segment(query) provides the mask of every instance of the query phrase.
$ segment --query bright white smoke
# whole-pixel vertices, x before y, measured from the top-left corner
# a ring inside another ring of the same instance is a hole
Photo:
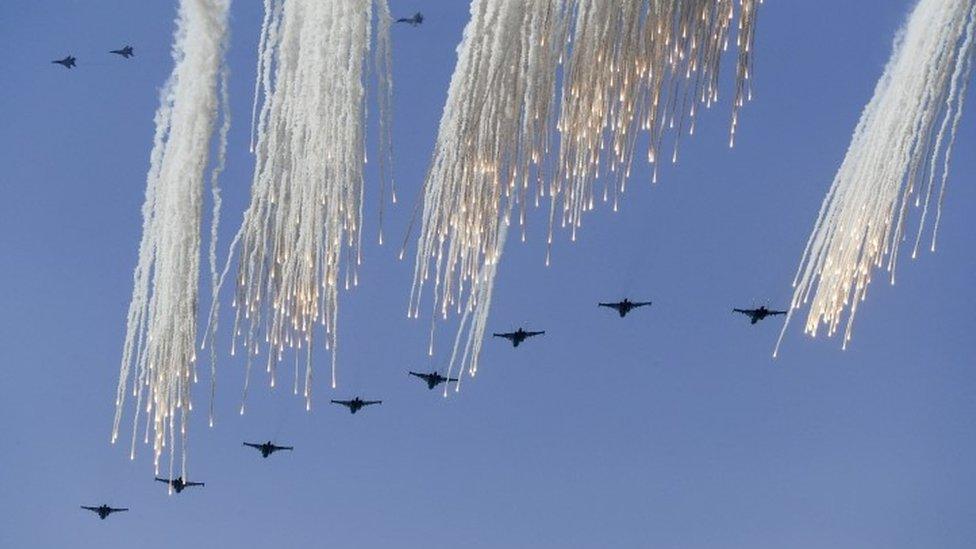
[[[696,111],[718,101],[717,83],[720,60],[736,21],[733,0],[473,0],[442,118],[429,173],[425,181],[420,231],[409,315],[417,317],[424,287],[432,277],[436,316],[446,316],[453,307],[462,315],[450,365],[476,372],[495,276],[508,229],[516,214],[523,231],[527,205],[549,195],[549,244],[554,223],[570,227],[574,235],[584,212],[594,207],[594,181],[611,174],[614,208],[630,171],[637,136],[642,130],[650,134],[649,162],[656,163],[665,133],[693,132]],[[752,43],[758,0],[740,0],[737,34],[739,55],[733,109],[733,136],[738,110],[747,98]],[[560,103],[557,99],[557,75],[565,60]],[[608,201],[611,183],[603,188],[602,199]],[[671,157],[677,161],[677,139]]]
[[[361,261],[362,209],[365,155],[366,85],[375,8],[376,36],[375,68],[378,75],[381,181],[387,179],[391,154],[388,130],[391,100],[389,34],[390,16],[386,0],[332,0],[328,1],[266,0],[259,50],[255,106],[255,170],[250,204],[232,248],[240,246],[235,305],[234,340],[241,337],[246,355],[245,396],[252,362],[264,348],[271,386],[276,385],[275,369],[287,347],[306,351],[303,390],[307,407],[311,403],[313,334],[316,322],[324,325],[324,348],[332,350],[332,386],[336,383],[335,369],[339,288],[357,284],[357,268]],[[294,392],[299,388],[298,359],[296,354]]]
[[[559,127],[561,138],[557,172],[549,195],[563,201],[558,213],[562,227],[570,227],[574,238],[584,212],[594,207],[596,180],[603,178],[602,201],[612,200],[616,212],[620,195],[624,192],[634,158],[637,138],[642,130],[650,136],[646,159],[654,166],[652,180],[657,180],[657,166],[668,131],[675,135],[669,161],[677,162],[681,133],[694,134],[697,111],[717,103],[721,55],[726,50],[734,22],[734,1],[644,1],[606,2],[602,0],[578,0],[576,27],[563,85]],[[729,146],[733,146],[738,113],[749,96],[749,73],[758,1],[741,0],[736,38],[739,53]],[[549,240],[550,245],[557,201],[553,199]]]
[[[466,325],[470,334],[462,352],[474,372],[482,339],[473,335],[483,333],[494,277],[515,203],[523,203],[529,190],[530,170],[547,151],[555,100],[556,70],[564,47],[567,18],[564,3],[514,0],[485,1],[475,0],[471,5],[471,19],[466,28],[441,121],[430,172],[425,183],[421,232],[417,253],[411,314],[417,316],[424,282],[433,276],[438,315],[446,317],[453,304],[464,313],[455,355]],[[431,258],[434,262],[434,274],[429,273]]]
[[[804,330],[814,336],[822,322],[830,336],[837,331],[845,311],[849,309],[844,336],[844,347],[849,340],[858,305],[864,299],[874,269],[885,265],[893,284],[900,243],[906,239],[906,217],[912,202],[921,212],[911,256],[915,258],[933,205],[935,209],[930,248],[934,251],[953,145],[973,62],[976,0],[920,0],[895,39],[893,52],[873,96],[861,115],[845,158],[824,201],[794,281],[795,291],[780,341],[795,310],[812,298]]]
[[[163,448],[169,451],[169,471],[172,476],[178,443],[181,454],[181,472],[185,478],[187,421],[192,408],[189,388],[196,379],[195,349],[201,238],[201,213],[210,149],[218,113],[223,111],[224,123],[220,131],[211,179],[216,224],[219,205],[217,177],[223,166],[229,120],[220,103],[226,107],[226,72],[222,65],[227,41],[229,0],[180,0],[173,48],[174,68],[160,94],[160,104],[155,117],[156,131],[150,160],[143,214],[143,234],[134,275],[134,290],[129,308],[117,395],[112,441],[116,442],[128,395],[134,399],[131,454],[133,458],[141,413],[145,413],[145,441],[153,434],[154,465],[158,474]]]

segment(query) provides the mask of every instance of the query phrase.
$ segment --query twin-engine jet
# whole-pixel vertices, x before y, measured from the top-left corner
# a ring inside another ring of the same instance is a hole
[[[451,378],[443,376],[438,371],[433,371],[429,373],[419,373],[411,371],[408,374],[417,377],[425,381],[429,389],[433,389],[439,384],[447,382],[457,382],[458,378]]]
[[[527,331],[520,327],[519,329],[514,332],[502,333],[494,333],[493,336],[508,339],[513,343],[513,347],[518,347],[522,342],[528,338],[545,334],[545,331]]]
[[[181,493],[186,487],[204,486],[204,482],[185,482],[182,477],[178,477],[175,479],[166,479],[155,476],[155,480],[161,482],[168,484],[171,488],[171,489],[177,493]]]
[[[243,445],[249,447],[259,450],[263,458],[267,458],[272,454],[278,451],[287,450],[293,450],[293,447],[289,446],[278,446],[269,441],[262,443],[252,443],[244,442]]]
[[[354,414],[362,408],[370,405],[381,404],[382,400],[367,401],[369,400],[362,400],[359,396],[351,400],[331,400],[331,403],[338,404],[348,407],[351,414]]]
[[[406,23],[410,25],[415,27],[421,25],[424,20],[424,15],[420,12],[416,12],[412,17],[408,18],[400,18],[396,20],[396,23]]]
[[[621,318],[625,317],[633,309],[646,306],[650,306],[653,302],[633,302],[626,298],[620,302],[606,303],[598,303],[598,306],[611,308],[616,310]]]
[[[124,512],[130,510],[127,508],[114,508],[104,504],[97,507],[89,506],[81,506],[82,509],[88,510],[93,512],[97,514],[99,518],[103,520],[107,518],[110,514],[118,512]]]
[[[76,57],[69,55],[64,58],[65,59],[51,61],[52,63],[61,65],[69,69],[76,66]]]
[[[755,324],[769,316],[781,315],[785,315],[787,311],[770,310],[766,306],[762,306],[756,309],[742,309],[734,308],[733,312],[740,313],[750,317],[751,324]]]
[[[108,53],[116,54],[121,56],[127,59],[135,55],[132,47],[130,45],[126,45],[126,46],[120,49],[116,50],[112,50]]]

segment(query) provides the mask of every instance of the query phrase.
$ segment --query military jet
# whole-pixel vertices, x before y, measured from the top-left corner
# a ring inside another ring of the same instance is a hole
[[[504,333],[493,333],[493,337],[502,337],[511,340],[513,347],[517,347],[527,338],[545,334],[545,331],[527,331],[520,327],[519,329],[514,332]]]
[[[204,486],[204,482],[186,482],[180,477],[173,479],[166,479],[158,477],[154,477],[156,481],[167,483],[176,493],[180,493],[187,487],[200,486]]]
[[[68,54],[64,59],[51,61],[55,64],[59,64],[69,69],[76,66],[76,58]]]
[[[112,513],[128,511],[128,508],[113,508],[104,504],[97,507],[87,506],[81,506],[82,509],[89,510],[94,512],[98,515],[100,519],[104,520]]]
[[[423,379],[426,383],[429,389],[433,389],[438,385],[445,382],[457,382],[458,378],[450,378],[442,376],[439,372],[435,371],[428,373],[419,373],[411,371],[408,374]]]
[[[766,306],[762,306],[757,309],[742,309],[734,308],[733,312],[741,313],[751,318],[751,324],[755,324],[759,321],[764,319],[769,316],[779,315],[783,315],[787,313],[787,311],[777,311],[768,309]]]
[[[633,302],[626,298],[620,302],[610,303],[598,303],[598,306],[611,308],[616,310],[621,318],[625,317],[633,309],[645,306],[650,306],[653,302]]]
[[[410,25],[415,27],[422,24],[424,20],[424,15],[420,12],[416,12],[412,17],[408,18],[400,18],[396,20],[396,23],[406,23]]]
[[[259,450],[263,458],[265,458],[277,451],[284,450],[293,450],[293,447],[289,446],[278,446],[269,441],[268,442],[259,444],[255,443],[250,443],[244,442],[243,446],[251,447]]]
[[[354,414],[362,408],[370,405],[381,404],[381,400],[370,401],[361,399],[359,396],[351,400],[331,400],[332,403],[342,405],[348,407],[351,414]]]
[[[127,59],[134,56],[133,48],[129,45],[127,45],[121,49],[116,50],[112,50],[108,53],[116,54],[121,56]]]

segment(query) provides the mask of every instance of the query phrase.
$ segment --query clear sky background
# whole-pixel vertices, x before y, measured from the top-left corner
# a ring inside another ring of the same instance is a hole
[[[512,238],[500,269],[489,330],[531,327],[548,333],[515,350],[504,341],[487,341],[478,377],[447,400],[405,372],[444,366],[445,356],[425,357],[427,322],[405,318],[413,262],[395,259],[428,161],[467,12],[465,0],[391,0],[396,17],[424,11],[424,26],[393,28],[395,173],[402,200],[387,216],[388,245],[376,246],[376,176],[370,172],[365,255],[360,287],[340,296],[340,387],[334,393],[320,374],[312,413],[284,386],[270,393],[262,372],[256,373],[247,415],[238,416],[243,363],[228,357],[224,321],[215,428],[206,427],[207,382],[197,384],[190,437],[189,476],[208,485],[173,496],[152,480],[151,449],[143,447],[131,462],[125,445],[108,444],[118,366],[141,224],[141,212],[158,89],[168,74],[175,1],[4,1],[0,7],[0,395],[0,547],[219,547],[351,545],[361,547],[943,547],[971,547],[976,535],[976,373],[973,362],[976,185],[976,103],[972,93],[960,128],[938,252],[902,262],[897,288],[876,277],[847,352],[835,340],[809,340],[793,325],[779,360],[770,357],[780,323],[772,319],[752,327],[732,306],[787,305],[792,277],[817,211],[912,2],[901,0],[766,1],[757,33],[755,100],[743,111],[736,149],[726,147],[731,92],[726,81],[721,106],[701,115],[695,138],[684,140],[681,164],[664,169],[653,188],[645,165],[636,168],[619,214],[602,207],[588,216],[576,244],[558,235],[552,268],[544,268],[544,211],[531,216],[527,244]],[[261,7],[257,0],[237,0],[232,8],[231,93],[234,119],[224,189],[221,258],[248,201],[253,159],[246,150]],[[594,304],[626,296],[655,301],[624,320]],[[353,416],[326,401],[359,394],[385,403]],[[240,442],[270,439],[297,449],[265,460]],[[77,506],[104,503],[133,509],[103,522]],[[105,52],[132,44],[137,57],[126,61]],[[73,71],[49,63],[70,53],[79,59]],[[325,373],[329,361],[322,350],[315,363]]]

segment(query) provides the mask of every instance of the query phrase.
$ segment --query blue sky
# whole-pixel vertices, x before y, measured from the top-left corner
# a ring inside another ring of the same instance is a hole
[[[500,269],[489,329],[538,328],[548,333],[516,350],[500,341],[487,341],[478,377],[447,401],[405,373],[443,365],[444,356],[425,357],[427,323],[405,318],[412,263],[397,261],[397,245],[366,245],[360,287],[340,297],[340,388],[332,394],[320,375],[313,412],[287,390],[252,389],[246,416],[237,416],[243,364],[222,354],[215,429],[198,412],[191,426],[190,475],[208,486],[171,497],[153,480],[148,447],[130,462],[124,447],[108,445],[118,364],[141,224],[140,216],[158,89],[168,75],[174,2],[9,2],[0,7],[0,114],[0,289],[0,547],[181,547],[354,545],[364,547],[968,547],[976,534],[976,401],[973,225],[976,132],[972,94],[960,130],[938,251],[902,264],[897,288],[877,281],[860,313],[848,352],[835,340],[809,340],[794,325],[777,360],[769,358],[779,326],[774,320],[752,326],[731,307],[788,303],[790,281],[817,210],[911,3],[900,0],[765,2],[758,23],[754,100],[743,112],[735,150],[727,149],[728,103],[702,115],[694,139],[684,140],[681,164],[664,169],[653,187],[645,165],[636,169],[619,213],[603,208],[588,215],[576,244],[558,235],[552,268],[544,268],[544,213],[531,216],[528,243],[512,238]],[[395,16],[425,12],[422,28],[394,27],[394,147],[401,204],[388,211],[387,240],[402,239],[425,170],[468,8],[462,0],[392,0]],[[221,256],[247,203],[253,160],[246,147],[261,2],[240,0],[232,7],[231,92],[234,119],[224,189]],[[623,321],[594,303],[627,296],[655,301]],[[295,452],[263,460],[240,442],[271,439],[296,446]],[[357,394],[385,402],[354,417],[325,401]],[[76,506],[103,503],[133,508],[104,522]],[[369,177],[367,229],[376,230],[375,172]],[[132,43],[137,56],[127,62],[104,52]],[[69,72],[48,62],[72,53],[79,67]],[[205,408],[208,386],[196,386],[198,410]]]

